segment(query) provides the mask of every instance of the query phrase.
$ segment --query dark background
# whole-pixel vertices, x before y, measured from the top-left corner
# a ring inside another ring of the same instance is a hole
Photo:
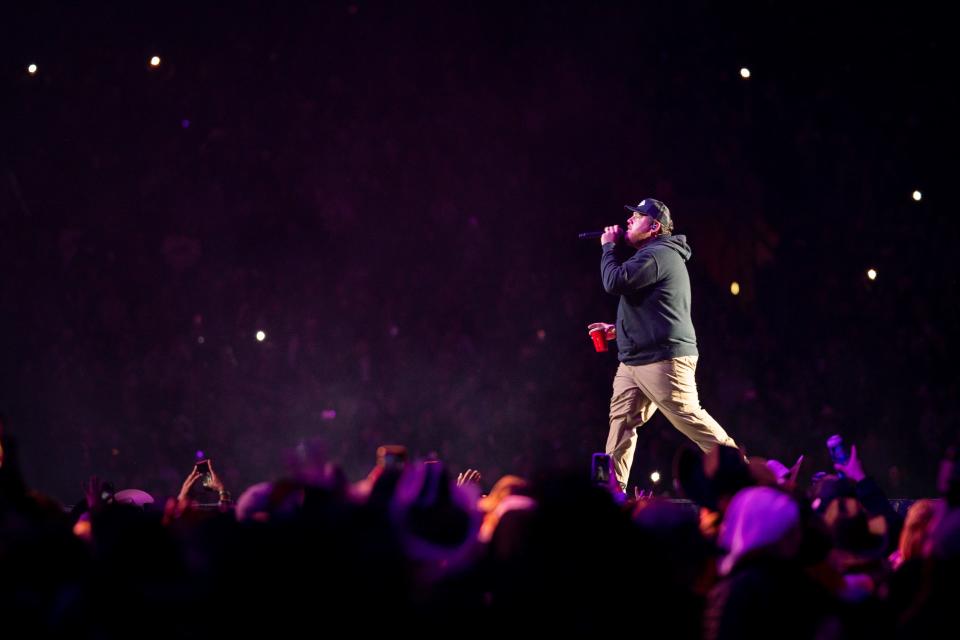
[[[957,236],[950,187],[955,179],[956,45],[933,3],[852,9],[832,3],[369,3],[159,3],[21,3],[7,8],[1,30],[2,132],[0,151],[0,408],[22,443],[29,482],[67,502],[80,497],[80,483],[90,472],[160,494],[176,492],[199,448],[236,489],[278,474],[297,445],[320,440],[355,480],[369,470],[377,444],[395,441],[483,472],[487,486],[504,472],[527,474],[546,466],[588,466],[591,452],[603,449],[615,354],[594,354],[585,324],[613,318],[617,301],[600,287],[598,243],[575,241],[576,233],[625,220],[624,204],[652,196],[666,201],[693,249],[694,316],[701,352],[698,376],[703,404],[751,454],[791,461],[806,452],[809,472],[828,467],[824,441],[835,431],[857,444],[869,472],[895,497],[933,496],[934,464],[957,432],[954,322]],[[684,439],[659,415],[640,434],[634,481],[660,469],[669,491],[671,457]]]

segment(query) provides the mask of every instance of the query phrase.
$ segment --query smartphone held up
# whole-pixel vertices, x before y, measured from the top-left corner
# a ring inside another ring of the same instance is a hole
[[[210,489],[212,479],[209,459],[204,459],[195,463],[195,467],[196,471],[200,476],[202,486]]]
[[[595,453],[592,455],[591,474],[591,480],[594,485],[601,486],[608,486],[612,472],[612,463],[610,455],[605,453]]]
[[[836,434],[830,436],[826,443],[831,459],[834,464],[844,465],[848,463],[849,459],[849,452],[844,443],[843,439],[840,435]],[[837,471],[839,477],[844,477],[844,473]]]

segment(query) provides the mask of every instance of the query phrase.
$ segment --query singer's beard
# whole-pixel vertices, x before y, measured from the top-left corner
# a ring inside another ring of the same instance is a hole
[[[632,234],[628,230],[624,235],[624,242],[635,249],[640,248],[657,235],[655,231],[650,231],[638,234]]]

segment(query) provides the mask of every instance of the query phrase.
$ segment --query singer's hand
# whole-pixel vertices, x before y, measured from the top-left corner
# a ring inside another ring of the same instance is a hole
[[[612,226],[604,227],[604,232],[600,239],[601,245],[608,243],[614,243],[618,242],[621,236],[621,231],[619,225]]]
[[[592,323],[588,325],[588,333],[596,329],[603,329],[605,332],[606,341],[611,341],[616,339],[616,326],[613,324],[599,322],[597,323]]]

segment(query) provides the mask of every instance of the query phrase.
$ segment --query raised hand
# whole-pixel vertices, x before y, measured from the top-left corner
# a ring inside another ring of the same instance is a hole
[[[479,471],[471,469],[467,469],[466,471],[462,472],[458,475],[456,483],[458,487],[468,484],[479,484],[481,479],[481,475]]]
[[[185,500],[188,496],[190,490],[195,483],[201,478],[202,474],[200,474],[195,466],[191,468],[191,472],[184,481],[177,497],[177,502]]]
[[[842,473],[853,481],[858,482],[862,481],[866,476],[858,456],[856,445],[852,445],[848,461],[843,464],[835,463],[834,466],[836,470]]]
[[[654,492],[652,489],[648,492],[641,490],[634,486],[634,501],[641,502],[651,500],[654,498]]]
[[[88,508],[90,511],[107,503],[112,500],[112,496],[105,496],[105,490],[110,486],[97,475],[91,475],[83,485],[84,493]]]
[[[212,460],[208,460],[209,472],[209,480],[205,481],[205,486],[210,489],[216,491],[220,494],[222,494],[226,491],[223,483],[213,468]]]
[[[787,477],[786,482],[790,487],[796,487],[797,479],[804,460],[805,455],[800,455],[798,459],[790,469]]]

